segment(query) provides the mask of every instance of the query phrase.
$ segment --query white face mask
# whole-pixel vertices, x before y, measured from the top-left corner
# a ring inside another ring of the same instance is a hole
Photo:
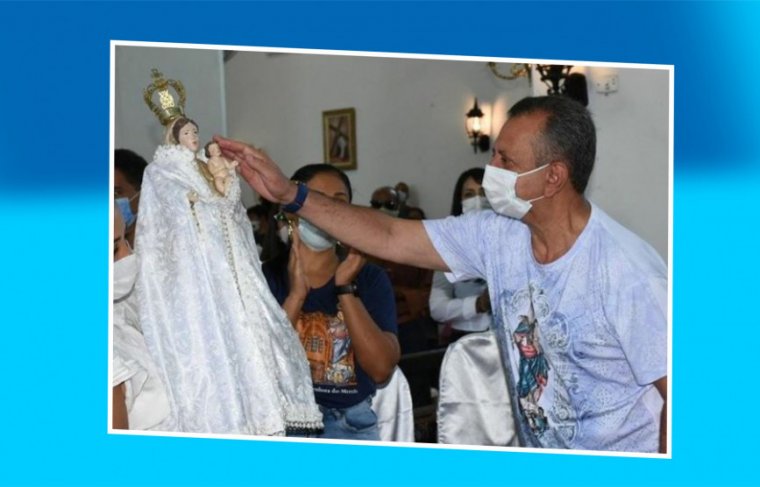
[[[138,271],[137,257],[134,253],[120,259],[114,263],[113,273],[114,287],[114,301],[124,298],[130,294],[134,286]]]
[[[532,202],[542,199],[543,196],[527,201],[520,198],[516,195],[516,183],[518,177],[529,175],[549,166],[546,164],[530,171],[520,174],[515,172],[489,165],[486,166],[485,173],[482,186],[485,192],[489,203],[496,212],[509,217],[517,219],[522,219],[532,207]]]
[[[491,207],[486,197],[481,196],[475,196],[462,200],[462,212],[466,214],[471,212],[478,211],[491,208]]]
[[[336,241],[327,234],[313,225],[303,218],[300,218],[298,225],[299,236],[302,242],[309,248],[314,251],[318,252],[327,250],[331,248],[335,245]]]

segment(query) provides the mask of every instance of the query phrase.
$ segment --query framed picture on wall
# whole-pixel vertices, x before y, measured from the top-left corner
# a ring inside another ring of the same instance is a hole
[[[344,109],[331,110],[323,112],[323,128],[324,160],[329,163],[343,170],[347,170],[356,169],[357,165],[356,144],[356,130],[355,125],[356,117],[354,108],[346,108]]]

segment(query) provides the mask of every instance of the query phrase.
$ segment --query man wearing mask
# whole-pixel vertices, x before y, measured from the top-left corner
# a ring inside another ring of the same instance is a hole
[[[495,143],[492,160],[486,168],[483,186],[493,211],[472,212],[462,216],[424,222],[396,219],[372,210],[340,203],[289,181],[265,153],[238,142],[217,138],[226,155],[241,161],[241,174],[256,191],[269,199],[299,207],[299,214],[346,244],[389,260],[450,272],[458,279],[479,278],[486,279],[520,445],[534,447],[638,452],[666,452],[667,440],[667,280],[665,263],[649,245],[609,217],[583,196],[596,158],[596,131],[589,112],[580,104],[563,96],[525,98],[512,107]]]
[[[114,154],[114,162],[115,166],[114,177],[114,191],[115,201],[118,206],[123,217],[126,228],[125,236],[130,246],[134,246],[137,213],[139,208],[139,197],[143,176],[147,163],[141,156],[128,149],[115,149]]]

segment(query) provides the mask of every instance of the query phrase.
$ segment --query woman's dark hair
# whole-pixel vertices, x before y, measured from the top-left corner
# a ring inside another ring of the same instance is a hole
[[[265,202],[269,204],[258,204],[250,207],[245,211],[249,219],[254,215],[258,217],[261,220],[265,220],[268,218],[270,210],[272,204],[268,202]]]
[[[282,243],[277,233],[278,228],[277,223],[277,212],[273,212],[269,219],[269,232],[265,239],[266,243],[263,247],[268,255],[262,254],[263,267],[271,270],[280,286],[281,285],[289,288],[287,267],[290,250],[290,243],[286,244]],[[319,174],[333,174],[341,179],[348,191],[349,202],[352,201],[352,189],[349,178],[343,171],[329,164],[319,163],[321,164],[310,164],[300,168],[292,175],[291,180],[307,184],[311,179]]]
[[[179,133],[183,127],[190,123],[194,125],[198,130],[199,128],[197,123],[191,119],[182,117],[176,121],[172,127],[172,135],[175,141],[179,144]]]
[[[140,155],[128,149],[116,149],[114,152],[114,161],[115,169],[121,172],[126,179],[135,189],[139,190],[141,187],[143,176],[147,163]]]
[[[288,249],[287,245],[280,240],[278,233],[277,216],[279,212],[279,205],[264,200],[263,203],[250,208],[246,211],[249,219],[252,213],[258,215],[260,219],[268,221],[267,230],[260,243],[262,247],[261,262],[265,263],[277,258],[283,254],[287,255]]]
[[[472,168],[463,172],[459,177],[454,188],[451,211],[451,215],[458,216],[462,214],[462,195],[464,183],[471,178],[479,184],[482,184],[485,170],[481,167]]]
[[[306,184],[316,175],[325,173],[334,175],[340,178],[346,187],[348,192],[349,202],[352,202],[352,188],[349,180],[347,176],[343,171],[332,165],[323,163],[311,164],[301,167],[292,176],[290,180]]]

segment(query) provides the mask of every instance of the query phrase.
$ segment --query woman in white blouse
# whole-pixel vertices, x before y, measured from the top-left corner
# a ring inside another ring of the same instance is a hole
[[[440,323],[449,323],[451,327],[450,343],[467,334],[488,330],[491,325],[491,309],[487,286],[483,279],[474,279],[450,283],[443,272],[435,272],[433,279],[429,303],[432,318]],[[472,168],[462,173],[459,177],[455,186],[452,204],[451,215],[456,216],[471,212],[490,209],[482,185],[484,173],[484,168]]]

